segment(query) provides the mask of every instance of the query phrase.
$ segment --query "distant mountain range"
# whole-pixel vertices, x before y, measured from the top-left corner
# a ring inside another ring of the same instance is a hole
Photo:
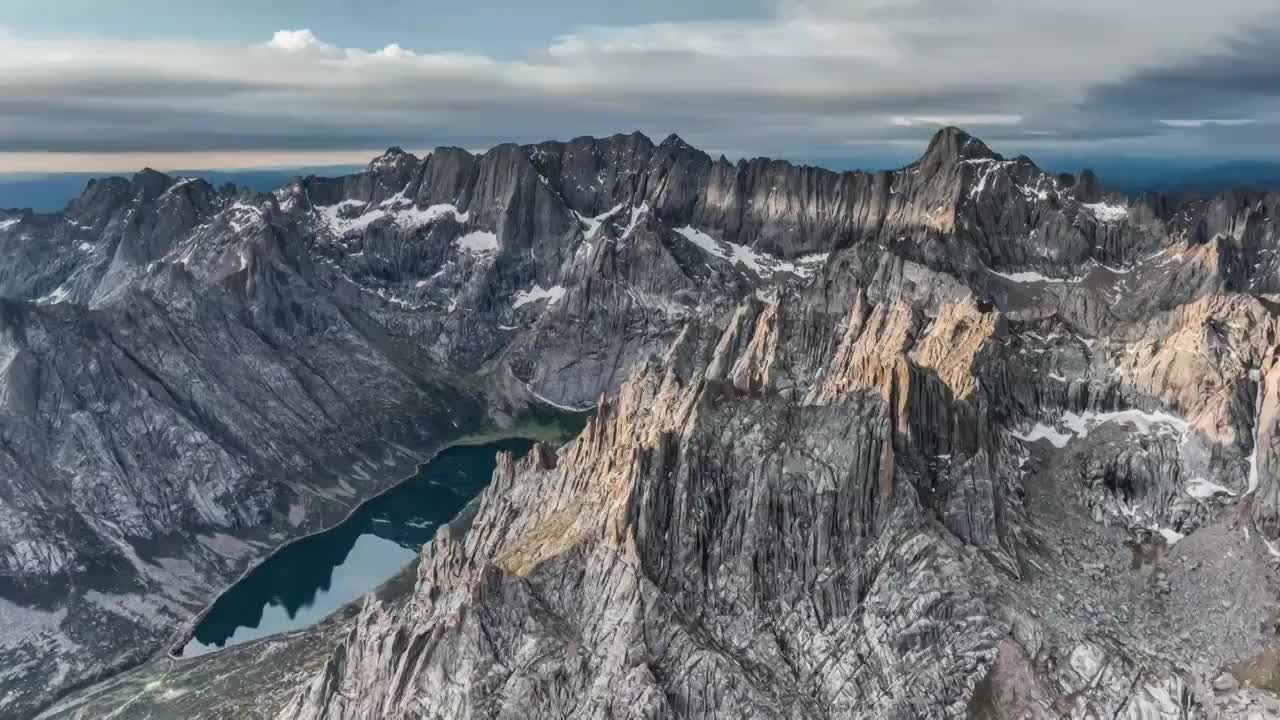
[[[81,194],[90,180],[109,174],[107,173],[62,173],[40,174],[23,173],[6,175],[0,173],[0,208],[28,208],[38,212],[54,212],[64,209],[67,203]],[[199,177],[216,186],[231,183],[243,188],[261,192],[267,192],[287,184],[293,177],[309,175],[333,176],[349,174],[360,170],[361,166],[336,165],[326,166],[232,170],[177,170],[169,174],[181,177]]]
[[[1049,157],[1040,163],[1047,171],[1075,173],[1087,167],[1106,179],[1108,189],[1132,195],[1148,192],[1171,194],[1203,193],[1208,194],[1236,187],[1267,189],[1280,188],[1280,161],[1232,161],[1209,165],[1189,161],[1152,158],[1120,158],[1111,160],[1094,157]],[[27,208],[40,212],[61,211],[68,202],[80,195],[89,181],[105,173],[25,174],[0,175],[0,208]],[[340,176],[358,172],[362,166],[348,165],[232,170],[177,170],[168,174],[180,177],[199,177],[216,186],[229,183],[258,192],[268,192],[287,184],[292,178],[307,175]],[[814,164],[837,169],[889,168],[900,165],[885,158],[876,161],[824,158]]]
[[[1171,195],[1194,194],[1210,194],[1234,188],[1272,189],[1280,188],[1280,161],[1262,160],[1236,160],[1209,164],[1181,159],[1119,157],[1114,159],[1097,158],[1064,157],[1043,159],[1040,164],[1051,171],[1076,172],[1085,167],[1093,169],[1098,176],[1105,178],[1108,189],[1133,195],[1148,192],[1155,192]]]

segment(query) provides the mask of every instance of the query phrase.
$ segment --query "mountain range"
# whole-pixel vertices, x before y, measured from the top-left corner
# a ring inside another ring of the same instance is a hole
[[[63,209],[69,201],[79,196],[87,183],[100,177],[102,173],[67,172],[46,174],[34,173],[0,174],[0,206],[32,209],[38,212],[54,212]],[[272,168],[237,170],[180,170],[167,173],[179,177],[198,177],[216,186],[232,183],[240,188],[268,192],[288,183],[293,177],[312,174],[347,174],[361,170],[361,166],[321,166],[294,168]]]
[[[0,717],[87,717],[331,719],[433,717],[1243,718],[1279,712],[1280,402],[1280,193],[1236,189],[1193,198],[1109,193],[1095,174],[1048,174],[1027,157],[1006,158],[958,128],[944,128],[917,161],[893,172],[836,172],[774,160],[713,158],[673,135],[657,144],[639,133],[471,151],[441,147],[422,159],[394,147],[360,172],[336,178],[304,176],[267,194],[149,171],[93,181],[62,213],[0,212],[0,622]],[[595,417],[573,442],[501,459],[490,488],[424,550],[413,574],[314,630],[186,661],[163,656],[216,594],[282,543],[334,523],[458,436],[513,423],[529,406],[595,408]]]

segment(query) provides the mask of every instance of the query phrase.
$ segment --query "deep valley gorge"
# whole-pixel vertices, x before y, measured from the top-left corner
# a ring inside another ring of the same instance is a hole
[[[443,146],[420,158],[395,147],[347,177],[301,177],[268,194],[150,171],[95,180],[59,214],[0,209],[0,517],[0,718],[371,720],[386,718],[1280,718],[1280,193],[1247,189],[1181,196],[1113,194],[1095,173],[1054,174],[948,126],[914,163],[893,171],[839,172],[762,158],[729,162],[671,136],[658,143],[639,133],[470,151]],[[595,413],[575,437],[498,455],[490,483],[391,581],[317,625],[189,658],[168,655],[215,598],[280,546],[334,525],[448,446],[481,433],[504,435],[547,408]]]

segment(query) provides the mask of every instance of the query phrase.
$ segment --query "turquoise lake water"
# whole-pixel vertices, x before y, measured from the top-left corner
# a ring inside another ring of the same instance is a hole
[[[283,632],[307,628],[396,575],[431,539],[440,525],[449,521],[490,482],[499,450],[524,455],[534,443],[530,440],[512,439],[474,446],[460,446],[446,449],[421,468],[415,477],[362,506],[339,526],[288,545],[259,565],[217,600],[198,625],[193,636],[179,654],[188,657],[197,656],[232,645]]]

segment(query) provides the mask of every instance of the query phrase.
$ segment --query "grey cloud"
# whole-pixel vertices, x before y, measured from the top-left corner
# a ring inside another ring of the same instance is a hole
[[[1269,24],[1251,29],[1224,48],[1169,66],[1145,69],[1120,82],[1101,86],[1092,92],[1084,110],[1107,112],[1125,111],[1145,113],[1149,116],[1164,118],[1237,118],[1262,110],[1275,111],[1280,103],[1280,13]]]
[[[134,76],[93,76],[89,77],[61,76],[30,78],[11,78],[0,83],[0,97],[12,103],[18,101],[35,102],[52,99],[79,100],[114,100],[119,101],[156,98],[175,100],[284,89],[290,87],[285,84],[250,80],[214,79],[185,76],[179,77],[143,69]]]
[[[1217,140],[1243,154],[1274,147],[1261,136],[1276,114],[1277,69],[1271,60],[1280,25],[1256,19],[1265,0],[1218,0],[1216,16],[1198,4],[1136,0],[1137,21],[1118,22],[1110,3],[995,0],[979,8],[934,0],[899,3],[785,2],[770,21],[710,22],[581,30],[541,53],[510,61],[477,56],[343,50],[318,40],[293,53],[265,47],[61,41],[50,54],[38,41],[0,40],[0,151],[309,150],[452,144],[470,146],[641,129],[656,136],[675,130],[699,145],[784,156],[824,156],[873,143],[923,142],[938,123],[969,118],[968,128],[1012,153],[1054,146],[1117,143],[1176,151],[1189,137],[1205,148]],[[1257,113],[1259,124],[1245,128],[1168,128],[1160,118],[1236,116]],[[1018,123],[981,121],[1002,116],[1023,119]],[[1264,29],[1236,35],[1243,23]],[[59,53],[69,61],[44,61]]]

